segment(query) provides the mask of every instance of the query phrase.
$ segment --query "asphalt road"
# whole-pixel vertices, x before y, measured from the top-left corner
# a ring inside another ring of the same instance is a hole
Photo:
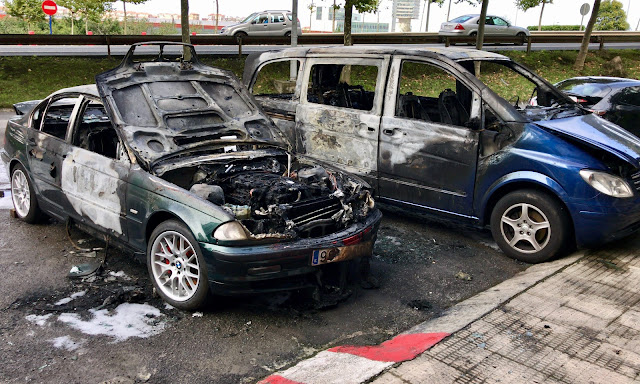
[[[107,56],[107,46],[41,46],[7,45],[5,46],[0,46],[0,56]],[[199,54],[209,54],[230,55],[238,53],[238,46],[206,46],[200,45],[195,47]],[[580,44],[575,43],[567,44],[561,44],[541,43],[532,45],[532,50],[538,51],[547,50],[579,50]],[[248,45],[243,47],[243,53],[245,54],[285,48],[287,46],[279,45],[264,45],[252,46]],[[526,46],[519,46],[503,44],[495,44],[491,45],[486,45],[484,49],[490,51],[518,50],[522,51],[526,50]],[[605,43],[605,48],[612,49],[640,49],[640,42],[638,43]],[[445,45],[441,44],[396,44],[388,46],[402,46],[418,48],[423,47],[441,47]],[[129,46],[111,46],[111,55],[123,55],[128,51]],[[599,44],[590,44],[589,50],[598,50]],[[136,53],[145,54],[145,49],[138,49]]]
[[[364,289],[357,285],[350,285],[350,294],[338,302],[323,301],[324,308],[318,308],[304,292],[233,298],[217,298],[201,313],[182,312],[168,307],[152,294],[146,268],[127,254],[109,248],[104,270],[98,277],[83,281],[68,279],[67,274],[74,265],[95,261],[104,255],[104,249],[82,257],[68,239],[64,225],[51,221],[32,226],[9,217],[9,210],[0,208],[0,270],[4,271],[0,285],[0,383],[102,383],[129,383],[146,381],[156,383],[244,383],[253,382],[327,347],[346,344],[376,344],[438,314],[452,305],[510,277],[528,266],[506,257],[499,251],[488,233],[426,221],[421,217],[385,212],[374,251],[372,274],[380,281],[379,289]],[[73,229],[71,236],[82,248],[105,247],[104,243]],[[0,135],[3,135],[7,114],[0,114]]]

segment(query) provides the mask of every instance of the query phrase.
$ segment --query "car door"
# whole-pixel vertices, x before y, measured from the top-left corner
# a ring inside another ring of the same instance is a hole
[[[416,60],[409,57],[394,57],[389,77],[380,137],[379,176],[378,198],[387,201],[465,216],[473,216],[473,199],[478,153],[479,132],[468,126],[478,124],[481,104],[479,94],[470,89],[456,77],[457,69],[430,60]]]
[[[39,200],[47,211],[63,220],[68,217],[69,203],[61,190],[62,171],[62,163],[69,151],[68,136],[69,128],[75,110],[79,107],[80,95],[70,95],[62,94],[53,97],[36,107],[31,115],[29,123],[30,127],[28,131],[27,154],[31,175],[39,195]]]
[[[303,151],[303,146],[298,144],[296,138],[296,108],[299,103],[300,97],[300,88],[296,86],[296,80],[290,80],[291,76],[291,68],[294,68],[295,79],[300,78],[302,74],[301,59],[294,58],[279,59],[263,62],[256,70],[253,74],[247,85],[249,90],[255,97],[262,108],[271,118],[278,127],[287,137],[294,146],[294,151]]]
[[[70,201],[72,209],[83,223],[112,236],[125,239],[127,234],[125,222],[127,181],[131,164],[109,119],[100,101],[96,98],[84,98],[74,125],[71,138],[73,146],[64,160],[62,175],[62,190]]]
[[[503,19],[499,17],[491,17],[491,18],[493,22],[493,26],[494,34],[504,36],[509,35],[513,35],[516,33],[510,33],[509,30],[509,23]]]
[[[301,99],[296,108],[296,140],[309,156],[362,176],[369,181],[376,183],[378,148],[377,144],[385,79],[390,58],[386,56],[344,57],[323,57],[307,58],[301,81]]]
[[[605,112],[604,117],[635,135],[640,137],[640,128],[638,125],[638,121],[640,121],[640,86],[634,86],[625,88],[611,98],[611,106],[609,110]]]
[[[486,16],[485,21],[485,35],[496,35],[496,27],[494,24],[494,20],[492,16]]]
[[[267,30],[269,35],[274,36],[284,36],[285,31],[287,27],[284,14],[280,12],[274,12],[270,14],[269,21]]]
[[[269,22],[269,13],[261,13],[254,18],[251,25],[250,29],[250,35],[264,36],[268,34]]]

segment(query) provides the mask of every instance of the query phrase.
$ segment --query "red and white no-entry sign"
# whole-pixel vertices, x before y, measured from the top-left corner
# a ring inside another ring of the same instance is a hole
[[[54,1],[50,0],[44,0],[42,4],[42,9],[45,14],[50,16],[54,15],[57,11],[57,5]]]

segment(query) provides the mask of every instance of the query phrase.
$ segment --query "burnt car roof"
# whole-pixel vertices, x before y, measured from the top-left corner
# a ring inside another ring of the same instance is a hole
[[[283,135],[263,112],[243,85],[232,72],[208,66],[200,62],[192,45],[168,42],[133,44],[119,66],[96,76],[97,89],[104,102],[105,108],[114,125],[123,136],[141,164],[148,169],[162,159],[206,147],[222,147],[241,143],[274,145],[288,149],[289,144]],[[141,45],[157,46],[160,54],[152,60],[134,60],[134,50]],[[165,46],[187,47],[191,53],[191,59],[186,61],[183,56],[174,60],[167,57]]]
[[[351,56],[358,55],[404,55],[433,58],[455,61],[480,60],[499,60],[512,61],[510,58],[496,53],[473,49],[453,47],[441,47],[401,48],[379,45],[381,46],[344,46],[316,47],[306,48],[302,47],[282,49],[250,54],[246,60],[244,70],[243,78],[246,82],[254,72],[257,66],[265,60],[293,58],[313,57],[315,55]]]

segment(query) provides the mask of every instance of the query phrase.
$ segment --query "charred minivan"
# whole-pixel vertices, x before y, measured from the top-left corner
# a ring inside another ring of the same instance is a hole
[[[119,67],[96,76],[96,84],[60,90],[40,102],[16,105],[25,115],[9,120],[1,156],[11,174],[11,191],[17,217],[33,223],[41,211],[63,221],[69,220],[93,234],[103,235],[137,253],[146,255],[149,274],[158,294],[171,305],[188,310],[201,306],[210,293],[234,294],[317,287],[331,271],[338,274],[340,262],[370,257],[381,215],[371,197],[369,185],[363,180],[290,152],[291,145],[232,73],[200,64],[193,47],[187,44],[192,59],[185,60],[179,43],[175,60],[168,53],[174,43],[144,43],[158,48],[158,55],[152,60],[134,58],[134,44]]]
[[[576,246],[592,246],[630,234],[640,228],[640,140],[619,127],[589,112],[528,69],[504,56],[489,52],[451,48],[415,49],[380,47],[337,47],[333,48],[296,48],[250,55],[247,60],[243,80],[265,110],[296,145],[295,150],[358,175],[373,185],[377,201],[479,226],[489,225],[495,240],[507,255],[528,262],[541,262]],[[537,107],[527,103],[537,97]],[[291,71],[298,81],[289,81]]]

